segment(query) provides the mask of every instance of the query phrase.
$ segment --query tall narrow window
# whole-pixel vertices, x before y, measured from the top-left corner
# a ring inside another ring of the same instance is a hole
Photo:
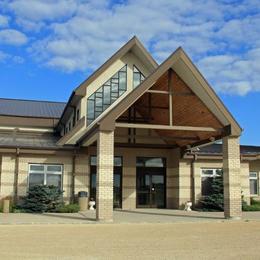
[[[250,189],[250,195],[258,195],[258,176],[257,172],[252,172],[248,173],[251,175],[249,175]]]
[[[144,76],[139,69],[135,66],[133,66],[133,86],[134,88],[138,86],[141,82],[143,82],[145,78]]]
[[[89,125],[92,122],[124,93],[126,92],[127,88],[127,65],[126,65],[115,74],[103,85],[87,99],[87,120]]]

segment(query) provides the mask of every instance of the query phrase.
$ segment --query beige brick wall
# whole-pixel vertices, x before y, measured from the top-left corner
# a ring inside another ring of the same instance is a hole
[[[179,194],[178,190],[179,184],[179,165],[180,151],[179,149],[175,149],[173,150],[169,150],[168,154],[166,178],[167,180],[167,191],[166,195],[167,197],[167,208],[178,208],[179,206]]]
[[[29,165],[30,163],[41,164],[59,164],[63,165],[63,183],[64,197],[65,201],[69,200],[71,196],[72,170],[72,154],[68,154],[67,156],[47,155],[32,155],[20,154],[19,159],[18,189],[18,197],[25,196],[28,188],[28,179]],[[1,188],[0,193],[1,199],[7,197],[13,197],[14,193],[14,187],[15,165],[15,155],[2,155],[1,172]],[[78,155],[76,161],[75,187],[75,191],[76,195],[79,190],[84,190],[88,191],[89,187],[89,174],[88,159],[87,155]]]
[[[78,155],[76,156],[75,165],[76,165],[75,170],[75,194],[76,194],[80,191],[87,191],[89,194],[90,179],[90,175],[89,158],[88,154],[84,155]]]
[[[167,208],[177,208],[188,200],[191,200],[191,167],[190,160],[184,160],[178,161],[178,154],[177,150],[163,149],[146,149],[122,148],[116,147],[114,155],[123,157],[122,204],[123,209],[131,210],[136,208],[136,157],[165,157],[167,161],[166,181],[167,185],[166,196],[166,202]],[[63,186],[65,191],[64,196],[67,201],[71,195],[72,167],[72,163],[73,153],[66,155],[29,155],[21,154],[19,160],[18,192],[18,196],[24,196],[27,190],[28,174],[28,164],[33,163],[60,164],[64,165]],[[1,198],[13,196],[14,188],[15,155],[1,154],[1,181],[0,194]],[[75,195],[81,190],[89,191],[90,179],[89,155],[96,155],[96,147],[90,147],[88,154],[81,154],[77,155],[76,160],[75,187]],[[197,202],[201,195],[201,168],[222,168],[223,164],[221,159],[217,160],[202,159],[195,161],[195,197]],[[249,202],[249,170],[260,172],[260,160],[256,161],[242,161],[240,174],[241,178],[241,188],[247,202]]]
[[[2,155],[1,164],[1,194],[0,192],[1,199],[5,198],[6,197],[13,197],[14,193],[14,187],[15,159],[15,155]]]

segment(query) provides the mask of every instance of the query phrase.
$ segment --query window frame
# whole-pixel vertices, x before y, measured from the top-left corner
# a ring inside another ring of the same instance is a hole
[[[133,89],[134,89],[140,85],[145,79],[146,78],[139,68],[134,64],[133,67]],[[134,76],[137,75],[138,75],[140,83],[135,86],[134,81]],[[136,69],[137,71],[134,70]]]
[[[31,188],[30,187],[30,175],[33,174],[43,174],[44,176],[44,181],[43,185],[47,185],[47,176],[48,174],[59,175],[61,176],[61,183],[59,188],[62,190],[63,188],[63,177],[64,165],[62,164],[53,164],[35,163],[29,163],[28,166],[28,172],[27,185],[27,189]],[[61,171],[48,171],[48,166],[59,166],[61,167]],[[31,170],[31,166],[42,166],[44,167],[43,171]]]
[[[114,103],[124,94],[127,92],[127,64],[126,64],[112,76],[103,84],[98,88],[90,95],[88,96],[87,101],[87,111],[86,115],[87,119],[87,125],[91,124],[105,111]],[[107,97],[106,95],[107,92]]]
[[[251,197],[255,196],[259,196],[259,175],[257,171],[250,171],[249,174],[249,192]],[[256,181],[256,193],[251,193],[250,182],[252,180]],[[254,173],[255,175],[254,177],[250,176],[252,174]]]

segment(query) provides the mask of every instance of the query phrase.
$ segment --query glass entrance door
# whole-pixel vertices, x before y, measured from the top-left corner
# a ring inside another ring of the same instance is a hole
[[[137,166],[137,207],[141,208],[165,208],[165,197],[166,193],[165,180],[165,167],[153,167]]]

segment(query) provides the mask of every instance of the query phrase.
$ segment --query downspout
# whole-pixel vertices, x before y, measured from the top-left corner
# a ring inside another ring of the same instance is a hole
[[[192,153],[193,159],[192,157],[191,166],[191,199],[193,207],[195,206],[196,201],[195,186],[195,163],[197,159],[197,155],[196,153]]]
[[[19,161],[20,149],[18,148],[16,148],[15,166],[14,184],[14,204],[16,204],[18,200],[18,182],[19,166]]]
[[[76,163],[76,150],[74,150],[74,154],[72,158],[72,172],[71,187],[71,203],[74,203],[75,201],[75,179]]]

